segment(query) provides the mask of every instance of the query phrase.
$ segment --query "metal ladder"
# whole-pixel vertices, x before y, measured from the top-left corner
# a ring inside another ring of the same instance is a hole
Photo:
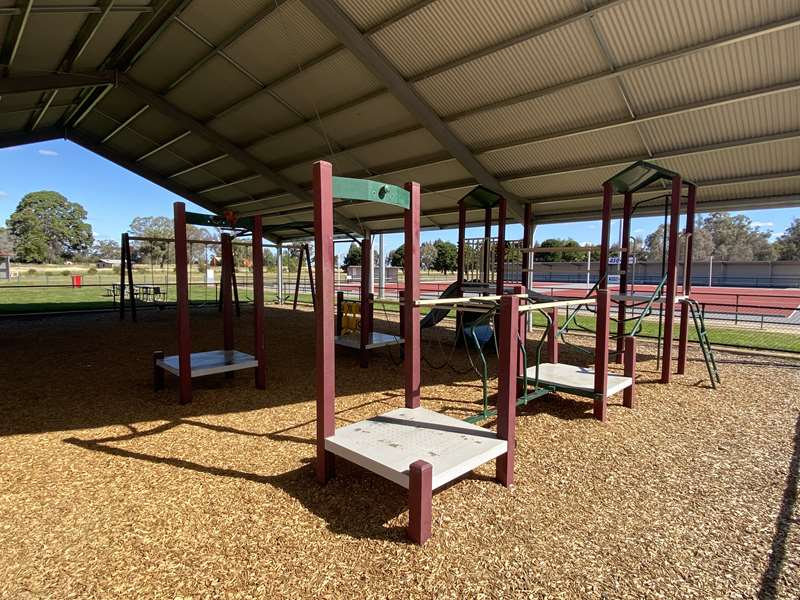
[[[712,388],[716,389],[721,380],[708,335],[705,325],[704,315],[697,301],[693,299],[687,299],[683,301],[688,305],[694,324],[700,346],[708,372]]]

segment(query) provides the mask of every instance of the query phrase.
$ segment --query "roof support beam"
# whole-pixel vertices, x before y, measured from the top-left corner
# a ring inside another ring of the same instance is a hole
[[[452,132],[373,45],[361,33],[335,3],[331,3],[326,0],[302,0],[305,4],[343,43],[389,90],[421,123],[475,178],[481,184],[506,198],[510,211],[519,220],[524,220],[524,211],[521,198],[505,190],[495,177],[488,172],[469,150]]]
[[[78,73],[62,74],[54,73],[54,74],[17,77],[0,78],[0,95],[17,93],[42,92],[53,90],[71,89],[102,86],[116,83],[116,74],[112,71],[101,71],[96,73],[86,74]]]
[[[193,203],[219,215],[220,208],[201,195],[191,191],[178,183],[151,170],[140,163],[132,160],[101,142],[97,141],[86,135],[75,130],[68,130],[66,134],[67,139],[114,163],[123,168],[130,171],[167,190],[188,200]],[[280,239],[264,236],[276,244]]]
[[[33,0],[19,0],[18,5],[19,13],[12,18],[7,30],[5,39],[0,50],[0,66],[2,66],[4,77],[8,76],[14,60],[18,51],[30,14],[33,4]]]
[[[301,200],[311,202],[311,197],[308,192],[287,178],[273,170],[247,151],[238,146],[225,137],[181,110],[159,95],[137,82],[128,75],[120,74],[119,79],[122,86],[142,101],[169,118],[187,130],[207,141],[251,170],[267,179]],[[360,226],[339,214],[336,218],[338,224],[354,232],[361,232]]]
[[[86,14],[97,14],[104,11],[99,5],[77,5],[73,6],[53,4],[46,4],[32,6],[29,13],[34,14],[63,15]],[[110,11],[116,13],[152,13],[154,9],[150,6],[142,5],[117,5]],[[8,8],[0,8],[0,16],[16,16],[22,14],[22,9],[15,7]]]
[[[52,128],[48,128],[33,132],[22,132],[0,133],[0,149],[51,140],[63,138],[65,134],[63,129]]]

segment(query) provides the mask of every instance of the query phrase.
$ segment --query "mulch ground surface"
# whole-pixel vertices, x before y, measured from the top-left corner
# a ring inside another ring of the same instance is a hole
[[[175,379],[158,394],[151,388],[151,355],[153,350],[176,351],[173,311],[142,313],[140,323],[120,322],[113,313],[0,322],[0,596],[10,598],[207,598],[319,597],[790,598],[800,597],[800,509],[796,506],[800,456],[800,362],[789,358],[718,353],[723,385],[710,391],[700,354],[692,350],[688,373],[667,386],[657,384],[654,347],[641,344],[637,410],[626,409],[613,397],[607,425],[592,420],[590,400],[554,394],[523,408],[517,420],[516,486],[509,490],[494,482],[492,462],[434,495],[433,538],[422,548],[406,542],[406,491],[357,467],[338,462],[336,478],[323,488],[313,479],[314,421],[313,314],[271,307],[267,311],[268,390],[255,390],[250,372],[196,379],[193,404],[179,407]],[[341,426],[403,405],[402,373],[397,356],[381,350],[366,371],[358,368],[355,355],[342,350],[337,357],[337,424]],[[481,387],[462,350],[455,351],[450,368],[423,367],[423,405],[459,418],[477,411]],[[192,315],[194,351],[220,349],[222,337],[221,316],[211,308]],[[427,340],[422,351],[435,366],[448,357],[451,332],[441,330],[442,344]],[[249,312],[237,321],[237,348],[248,352],[253,346]]]

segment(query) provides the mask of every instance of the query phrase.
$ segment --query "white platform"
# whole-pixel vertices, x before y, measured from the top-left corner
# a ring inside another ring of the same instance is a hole
[[[623,301],[630,304],[645,304],[650,300],[651,296],[649,295],[625,294],[615,294],[611,296],[613,301],[618,302]],[[667,298],[662,296],[663,297],[657,298],[653,301],[653,305],[667,304]],[[682,295],[676,295],[675,300],[676,304],[685,300],[688,299],[688,296]]]
[[[200,352],[191,354],[191,378],[257,367],[258,363],[254,356],[234,350],[230,351],[219,350],[215,351]],[[176,354],[157,360],[156,365],[177,376],[179,375],[179,358]]]
[[[325,448],[331,452],[407,488],[409,484],[409,466],[418,460],[424,460],[432,465],[432,488],[436,489],[487,462],[507,452],[507,442],[498,438],[493,431],[420,407],[413,409],[401,408],[336,430],[335,434],[325,440]]]
[[[372,332],[369,337],[366,349],[372,349],[386,346],[397,345],[402,345],[404,341],[402,337],[390,334],[378,332]],[[360,333],[356,332],[347,335],[335,336],[335,344],[354,349],[360,349]]]
[[[539,384],[549,385],[558,388],[567,388],[588,393],[592,393],[594,389],[594,369],[559,363],[541,363],[539,369]],[[631,386],[633,381],[630,377],[608,374],[607,395],[611,396]],[[536,376],[536,367],[532,366],[527,369],[528,382],[533,381]]]

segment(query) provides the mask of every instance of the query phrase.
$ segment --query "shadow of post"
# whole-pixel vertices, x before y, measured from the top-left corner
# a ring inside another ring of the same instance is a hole
[[[786,561],[787,542],[792,523],[792,516],[796,503],[798,487],[798,472],[800,468],[800,416],[798,416],[795,428],[793,451],[790,463],[780,511],[776,520],[775,532],[772,543],[768,566],[762,577],[758,595],[759,600],[766,600],[776,598],[778,584],[783,566]]]

